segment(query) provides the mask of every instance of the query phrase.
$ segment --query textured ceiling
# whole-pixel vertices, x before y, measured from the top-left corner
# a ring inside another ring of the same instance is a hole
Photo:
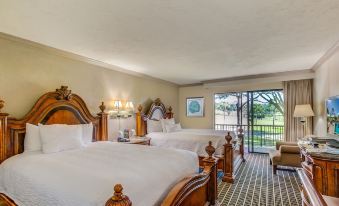
[[[230,0],[75,0],[32,0],[28,1],[12,0],[0,0],[0,32],[6,33],[81,55],[123,68],[180,84],[196,83],[205,80],[247,75],[309,69],[339,39],[339,0],[333,0]]]

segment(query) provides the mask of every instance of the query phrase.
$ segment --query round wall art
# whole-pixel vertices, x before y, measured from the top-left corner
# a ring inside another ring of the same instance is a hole
[[[187,117],[203,117],[204,115],[204,98],[202,97],[189,97],[191,98],[187,98],[186,107],[186,113]]]

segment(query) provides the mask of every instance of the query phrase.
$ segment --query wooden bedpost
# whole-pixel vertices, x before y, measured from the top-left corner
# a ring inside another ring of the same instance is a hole
[[[114,187],[114,193],[112,197],[106,202],[105,206],[132,206],[132,202],[130,200],[128,196],[124,195],[123,194],[122,192],[123,188],[121,184],[116,184]]]
[[[222,181],[230,183],[233,183],[234,181],[233,168],[233,151],[232,138],[230,134],[230,132],[228,132],[227,136],[224,138],[226,139],[226,143],[224,146],[224,175]]]
[[[145,121],[143,119],[142,109],[143,109],[141,105],[139,105],[138,108],[138,110],[136,114],[136,136],[143,137],[141,136],[145,136],[146,131],[145,130]]]
[[[97,114],[99,118],[99,126],[98,130],[99,134],[99,139],[96,140],[103,141],[107,141],[108,139],[108,115],[105,111],[106,107],[103,101],[99,107],[101,111],[101,112]]]
[[[6,151],[7,149],[6,144],[7,126],[7,120],[8,114],[6,113],[2,113],[1,110],[4,106],[4,101],[0,99],[0,163],[4,161],[6,158]]]
[[[207,166],[211,168],[211,172],[210,179],[208,185],[208,200],[211,206],[212,205],[216,205],[218,192],[217,191],[217,168],[218,158],[213,157],[214,152],[215,154],[215,149],[212,145],[212,143],[213,142],[209,141],[209,145],[205,148],[205,150],[209,156],[203,159],[204,165],[205,166]]]
[[[244,138],[243,129],[241,128],[239,128],[238,132],[239,130],[238,138],[240,142],[239,145],[240,143],[239,147],[240,155],[243,163],[244,161],[245,163],[244,152]]]
[[[166,113],[166,118],[171,119],[173,118],[174,114],[172,111],[172,107],[170,105]]]

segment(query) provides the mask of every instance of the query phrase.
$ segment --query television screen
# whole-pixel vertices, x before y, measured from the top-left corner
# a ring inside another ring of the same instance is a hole
[[[327,115],[327,128],[328,134],[330,134],[339,135],[339,96],[335,96],[328,99],[326,103]]]

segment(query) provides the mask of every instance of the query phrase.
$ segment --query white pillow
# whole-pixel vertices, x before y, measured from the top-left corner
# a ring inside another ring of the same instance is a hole
[[[182,129],[181,126],[181,124],[179,123],[175,124],[174,125],[172,124],[166,125],[166,129],[167,133],[169,133],[179,131]]]
[[[42,149],[43,153],[53,153],[68,150],[81,148],[83,146],[82,139],[82,128],[77,125],[41,125],[40,123],[39,127],[42,145]]]
[[[148,118],[147,123],[147,133],[158,132],[162,132],[163,130],[161,124],[161,122],[156,120],[149,120]]]
[[[90,144],[88,143],[92,142],[93,136],[93,124],[91,123],[87,124],[80,124],[80,125],[82,129],[82,140],[84,144]]]
[[[24,152],[39,151],[41,151],[42,147],[40,135],[38,126],[32,124],[26,123],[26,130],[24,142]]]
[[[174,118],[170,118],[172,119],[160,119],[162,127],[163,132],[167,132],[166,126],[169,125],[175,125],[175,121]]]

